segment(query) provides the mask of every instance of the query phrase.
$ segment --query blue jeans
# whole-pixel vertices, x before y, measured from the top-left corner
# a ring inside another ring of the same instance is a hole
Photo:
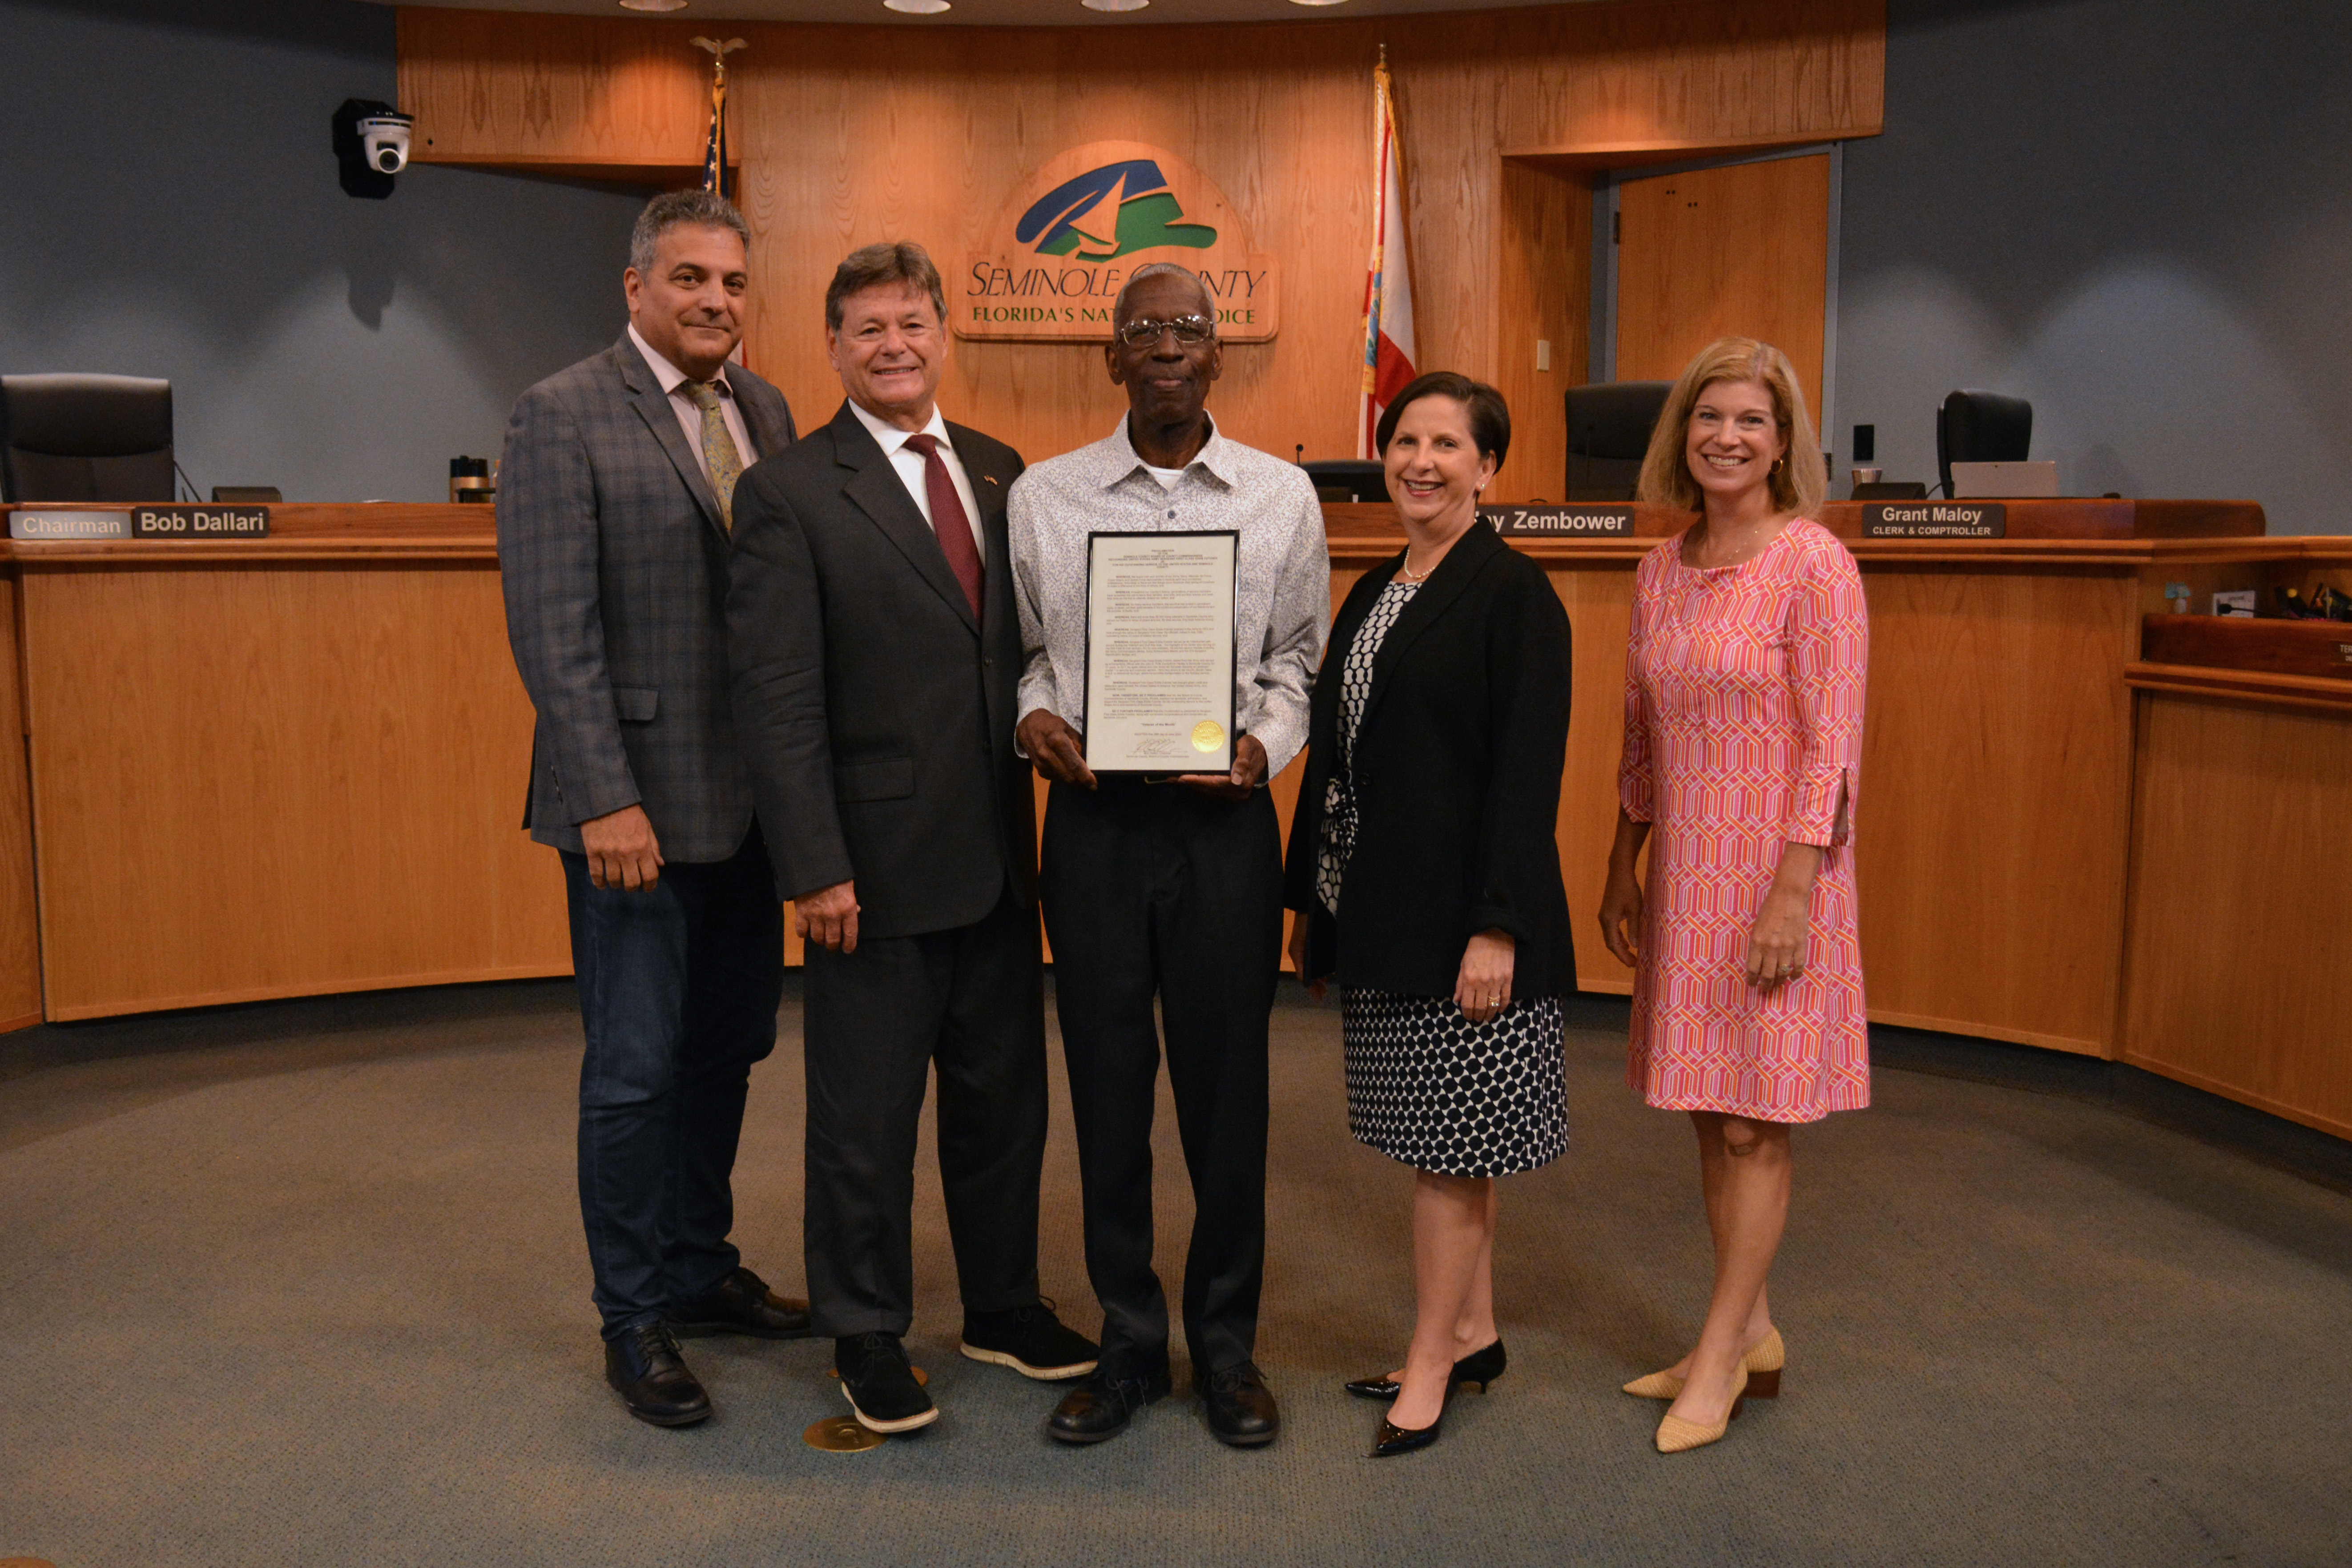
[[[667,865],[654,890],[594,889],[583,855],[563,852],[572,951],[585,1038],[580,1091],[579,1188],[597,1304],[607,1340],[662,1317],[664,1307],[709,1295],[740,1264],[729,1238],[733,1218],[731,1179],[751,1065],[772,1051],[782,985],[782,908],[756,824],[739,851],[725,862]]]

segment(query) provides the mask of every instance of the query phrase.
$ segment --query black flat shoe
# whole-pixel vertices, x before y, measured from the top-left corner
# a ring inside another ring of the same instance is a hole
[[[1482,1394],[1487,1391],[1487,1385],[1506,1370],[1508,1360],[1500,1338],[1486,1347],[1455,1362],[1450,1378],[1451,1385],[1476,1384]],[[1353,1396],[1381,1401],[1393,1401],[1400,1390],[1400,1384],[1384,1377],[1350,1381],[1343,1386]]]
[[[967,1311],[960,1347],[962,1355],[980,1362],[1006,1366],[1033,1380],[1061,1381],[1080,1377],[1097,1369],[1099,1346],[1058,1322],[1052,1302],[1043,1301],[1003,1312],[982,1313]]]
[[[710,1416],[713,1408],[706,1391],[685,1364],[677,1343],[668,1329],[661,1323],[645,1323],[624,1332],[618,1339],[605,1342],[606,1381],[622,1396],[629,1412],[642,1421],[663,1427],[679,1427],[696,1424]]]
[[[881,1331],[836,1339],[835,1370],[857,1423],[870,1431],[886,1435],[910,1432],[936,1421],[939,1412],[921,1385],[915,1378],[899,1337]]]

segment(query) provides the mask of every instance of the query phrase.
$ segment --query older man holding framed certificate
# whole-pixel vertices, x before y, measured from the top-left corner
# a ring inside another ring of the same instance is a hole
[[[1172,264],[1140,267],[1118,298],[1106,364],[1130,411],[1107,439],[1029,468],[1011,490],[1007,527],[1026,665],[1020,690],[1019,745],[1051,782],[1040,877],[1080,1155],[1087,1270],[1105,1313],[1100,1364],[1053,1412],[1047,1430],[1065,1443],[1112,1437],[1170,1387],[1168,1301],[1152,1267],[1150,1133],[1162,1040],[1196,1207],[1181,1303],[1185,1342],[1213,1434],[1229,1445],[1257,1446],[1277,1436],[1279,1411],[1253,1358],[1263,1266],[1268,1021],[1280,961],[1282,870],[1276,813],[1265,783],[1304,747],[1310,685],[1328,634],[1329,571],[1318,503],[1301,468],[1221,435],[1203,406],[1222,367],[1213,306],[1196,275]]]

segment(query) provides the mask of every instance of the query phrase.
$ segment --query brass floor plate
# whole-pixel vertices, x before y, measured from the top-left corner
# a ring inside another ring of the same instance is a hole
[[[803,1432],[803,1440],[811,1448],[832,1453],[853,1453],[867,1451],[883,1446],[887,1440],[884,1436],[868,1430],[849,1416],[824,1418],[811,1425]]]

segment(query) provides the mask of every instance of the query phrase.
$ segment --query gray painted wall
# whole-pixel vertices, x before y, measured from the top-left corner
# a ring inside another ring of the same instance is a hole
[[[2034,456],[2055,458],[2067,493],[2251,497],[2265,504],[2273,533],[2352,532],[2352,7],[2327,0],[1890,0],[1885,134],[1848,145],[1844,165],[1838,422],[1828,441],[1845,467],[1854,423],[1874,423],[1887,477],[1933,479],[1935,406],[1956,386],[2015,392],[2035,403]]]
[[[277,484],[289,500],[446,499],[447,459],[460,453],[495,456],[511,402],[530,382],[611,342],[625,323],[618,277],[639,197],[518,176],[412,166],[387,202],[357,201],[341,193],[329,142],[329,117],[346,97],[395,99],[394,12],[345,0],[214,0],[205,5],[108,0],[69,5],[0,0],[0,371],[95,371],[169,377],[173,382],[177,455],[196,485]]]
[[[2070,492],[2254,497],[2269,508],[2273,532],[2352,532],[2352,443],[2330,439],[2352,419],[2352,10],[2331,0],[1890,0],[1886,134],[1848,146],[1844,173],[1838,429],[1828,434],[1843,464],[1853,423],[1874,423],[1890,477],[1932,476],[1934,406],[1956,385],[2016,392],[2036,402],[2036,455],[2058,458]],[[509,175],[413,167],[388,203],[353,201],[337,189],[326,121],[342,98],[394,96],[393,13],[346,0],[0,2],[0,371],[106,370],[173,380],[181,459],[197,484],[277,483],[291,499],[439,498],[451,455],[495,453],[507,407],[528,383],[612,340],[623,322],[616,278],[637,197]]]

